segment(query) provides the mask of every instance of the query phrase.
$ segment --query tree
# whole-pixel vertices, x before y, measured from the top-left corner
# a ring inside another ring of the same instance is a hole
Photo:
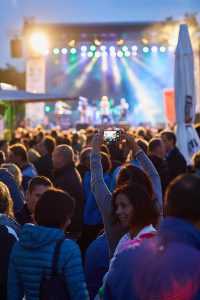
[[[0,67],[0,82],[2,82],[7,83],[12,85],[17,86],[18,89],[25,89],[25,72],[18,72],[15,67],[9,64],[7,64],[5,69],[1,69]]]

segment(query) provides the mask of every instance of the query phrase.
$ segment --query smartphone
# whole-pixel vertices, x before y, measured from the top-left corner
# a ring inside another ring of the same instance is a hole
[[[106,142],[117,142],[121,140],[120,130],[104,130],[103,141]]]

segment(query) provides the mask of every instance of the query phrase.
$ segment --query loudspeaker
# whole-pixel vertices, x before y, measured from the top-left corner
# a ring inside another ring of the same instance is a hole
[[[16,39],[11,40],[10,42],[11,52],[11,56],[14,58],[18,58],[22,57],[22,44],[21,40],[16,38]]]
[[[89,125],[88,123],[87,123],[76,123],[76,130],[85,129],[90,126]]]

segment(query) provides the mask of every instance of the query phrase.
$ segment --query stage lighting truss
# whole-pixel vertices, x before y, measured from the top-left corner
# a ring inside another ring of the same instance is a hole
[[[48,53],[53,53],[54,56],[61,56],[59,55],[67,56],[65,55],[72,56],[70,55],[76,56],[74,55],[79,56],[83,58],[88,58],[97,57],[97,58],[109,56],[113,58],[117,57],[121,58],[122,57],[128,57],[140,55],[145,55],[153,53],[155,54],[158,53],[163,54],[169,52],[174,52],[175,50],[173,46],[159,45],[149,45],[151,44],[145,45],[141,45],[143,44],[137,45],[132,43],[120,45],[114,44],[109,44],[99,43],[99,45],[96,44],[98,43],[93,44],[85,43],[87,44],[83,44],[78,47],[71,47],[55,48],[51,50],[46,51],[45,55],[50,54]]]

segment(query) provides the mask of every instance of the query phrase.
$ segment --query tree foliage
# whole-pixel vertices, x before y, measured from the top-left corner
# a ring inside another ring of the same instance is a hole
[[[15,67],[9,64],[7,64],[5,69],[0,68],[0,82],[7,83],[15,86],[19,89],[25,89],[25,72],[21,72],[17,71]]]

